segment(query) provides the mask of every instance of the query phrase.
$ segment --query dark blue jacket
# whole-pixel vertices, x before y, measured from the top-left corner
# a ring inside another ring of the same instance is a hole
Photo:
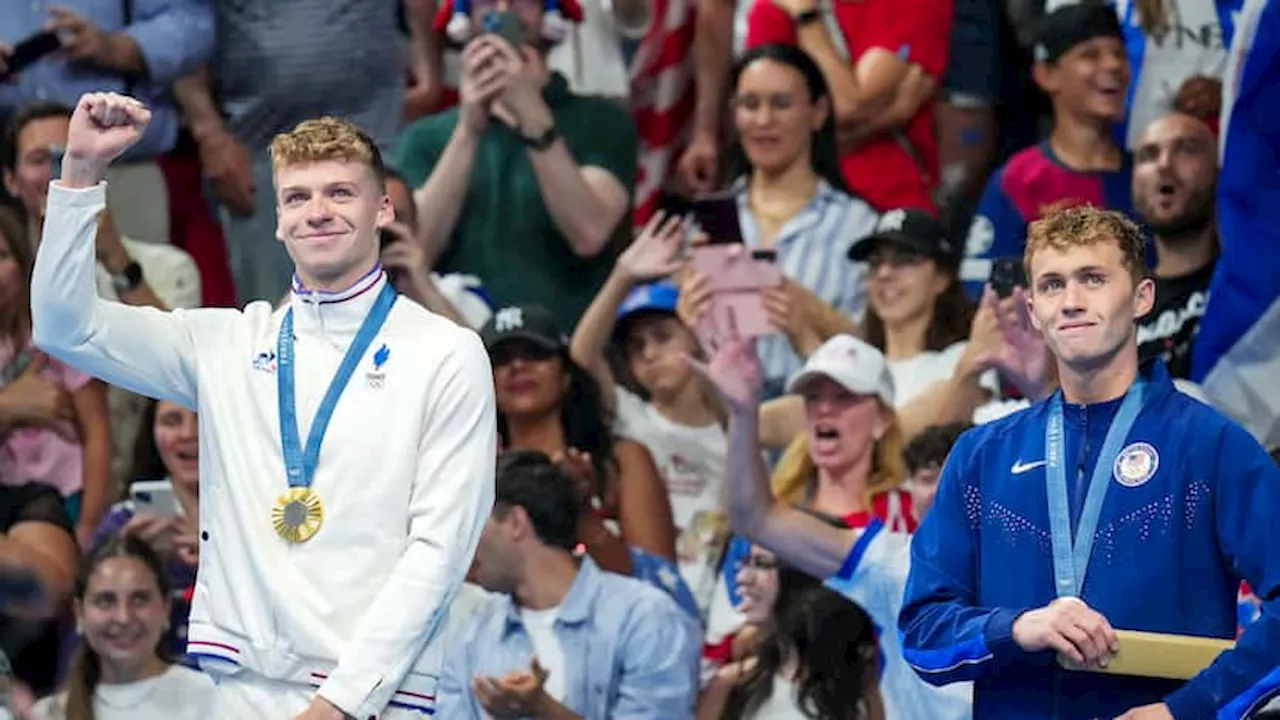
[[[912,562],[900,624],[906,659],[926,681],[937,684],[973,680],[975,718],[1113,718],[1135,706],[1164,701],[1178,720],[1220,717],[1239,718],[1280,689],[1280,471],[1259,444],[1232,420],[1175,389],[1163,365],[1158,363],[1144,371],[1149,383],[1148,398],[1125,443],[1126,451],[1146,442],[1156,463],[1149,478],[1118,483],[1119,467],[1111,474],[1081,598],[1120,629],[1232,639],[1237,629],[1237,588],[1246,579],[1263,600],[1262,618],[1245,632],[1237,646],[1188,683],[1067,671],[1058,666],[1052,653],[1024,653],[1012,640],[1012,624],[1019,614],[1055,600],[1044,460],[1048,401],[962,435],[945,465],[936,502],[912,542]],[[1089,406],[1064,405],[1065,461],[1070,479],[1077,465],[1089,478],[1118,401]],[[1084,492],[1069,487],[1074,516]]]

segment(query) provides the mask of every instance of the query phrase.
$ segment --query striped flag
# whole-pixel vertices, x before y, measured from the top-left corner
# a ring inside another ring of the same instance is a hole
[[[634,220],[637,226],[643,225],[658,208],[663,188],[674,171],[674,166],[689,137],[695,104],[693,43],[695,34],[696,0],[653,0],[654,22],[641,42],[631,66],[631,105],[640,139]]]
[[[1222,249],[1194,350],[1192,379],[1200,383],[1215,405],[1234,417],[1268,448],[1280,445],[1280,318],[1280,228],[1275,214],[1280,205],[1280,0],[1248,0],[1234,22],[1232,46],[1223,83],[1223,109],[1221,123],[1221,163],[1217,209]]]

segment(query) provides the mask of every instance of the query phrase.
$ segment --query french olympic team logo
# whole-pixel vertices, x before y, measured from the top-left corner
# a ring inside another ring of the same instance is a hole
[[[1113,471],[1114,479],[1124,487],[1136,488],[1148,482],[1155,474],[1159,466],[1159,456],[1155,448],[1147,443],[1133,443],[1124,448],[1116,459]]]

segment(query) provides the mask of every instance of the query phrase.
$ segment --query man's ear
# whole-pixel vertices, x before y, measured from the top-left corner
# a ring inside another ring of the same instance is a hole
[[[1144,277],[1137,285],[1135,289],[1133,301],[1134,317],[1135,321],[1150,312],[1154,305],[1155,297],[1154,281],[1148,277]]]

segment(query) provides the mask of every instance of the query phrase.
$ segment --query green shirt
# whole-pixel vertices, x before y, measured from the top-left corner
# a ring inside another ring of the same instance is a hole
[[[619,249],[624,247],[630,232],[630,213],[625,214],[608,247],[593,258],[578,258],[548,212],[526,148],[518,132],[495,119],[488,125],[476,151],[465,201],[447,248],[437,262],[437,271],[467,273],[479,277],[496,306],[540,305],[551,311],[566,329],[573,327],[609,274]],[[610,172],[632,196],[637,168],[638,139],[633,121],[625,109],[611,100],[572,94],[564,77],[554,73],[543,93],[559,133],[580,166],[595,166]],[[456,108],[415,122],[403,132],[395,153],[395,165],[414,188],[420,186],[432,172],[454,131],[459,115]],[[431,223],[429,216],[419,222]]]

